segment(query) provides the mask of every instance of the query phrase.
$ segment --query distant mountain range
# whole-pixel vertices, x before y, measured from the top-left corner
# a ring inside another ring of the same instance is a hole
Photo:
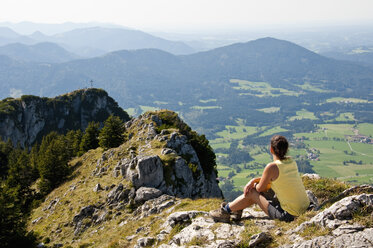
[[[322,55],[328,57],[333,58],[338,60],[342,60],[354,62],[362,65],[369,66],[373,69],[373,51],[369,49],[369,51],[360,52],[356,53],[345,52],[339,51],[332,51],[323,53]]]
[[[103,88],[115,97],[122,106],[129,106],[144,105],[160,100],[175,104],[181,101],[189,102],[191,98],[210,97],[214,98],[223,94],[222,89],[229,84],[229,80],[234,78],[254,81],[269,82],[271,85],[300,90],[294,86],[307,82],[317,85],[325,89],[341,92],[346,92],[350,95],[365,96],[373,90],[373,71],[368,68],[354,64],[326,58],[292,43],[271,38],[265,38],[245,43],[240,43],[208,51],[190,55],[176,56],[160,50],[150,49],[131,51],[117,51],[101,57],[77,60],[60,64],[45,65],[36,63],[22,63],[4,56],[0,57],[0,82],[5,82],[0,91],[0,97],[9,96],[11,89],[18,89],[25,93],[47,96],[51,96],[89,86],[89,81],[93,79],[95,87]]]
[[[129,29],[119,28],[91,27],[77,29],[49,36],[37,31],[29,35],[21,35],[6,27],[0,27],[0,46],[16,43],[31,45],[38,43],[50,42],[55,43],[64,48],[68,51],[76,54],[82,57],[91,57],[100,56],[112,51],[121,50],[130,50],[150,48],[160,49],[175,54],[189,54],[194,52],[194,49],[182,42],[171,41],[154,36],[141,31]]]
[[[27,45],[19,43],[14,43],[0,47],[0,54],[5,55],[11,58],[22,61],[29,62],[37,62],[54,63],[58,63],[70,61],[80,57],[67,51],[63,48],[54,43],[46,42],[38,43],[34,45]]]

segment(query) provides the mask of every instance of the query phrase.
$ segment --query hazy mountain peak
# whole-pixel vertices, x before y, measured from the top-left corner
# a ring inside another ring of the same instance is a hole
[[[9,38],[13,39],[19,37],[20,35],[11,29],[7,27],[0,27],[0,37]]]
[[[66,62],[78,58],[78,56],[67,51],[65,49],[54,43],[48,42],[42,42],[32,45],[27,45],[19,43],[14,43],[10,44],[0,47],[0,53],[14,59],[22,61],[42,62],[49,63],[55,63]]]

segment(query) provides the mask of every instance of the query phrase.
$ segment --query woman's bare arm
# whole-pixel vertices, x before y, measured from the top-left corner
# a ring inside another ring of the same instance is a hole
[[[278,168],[276,164],[276,163],[273,162],[268,164],[267,165],[264,170],[261,178],[259,183],[257,184],[256,184],[255,188],[258,192],[262,192],[267,190],[267,185],[278,178],[279,172]]]

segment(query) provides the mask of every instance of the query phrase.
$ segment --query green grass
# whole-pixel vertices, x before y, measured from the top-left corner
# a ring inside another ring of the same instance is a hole
[[[348,113],[342,113],[334,120],[339,121],[354,121],[355,119],[353,113],[352,113],[346,112]]]
[[[258,128],[253,126],[235,126],[227,125],[225,130],[215,133],[219,136],[222,137],[227,140],[237,139],[241,139],[249,135],[251,135],[257,132],[258,130]]]
[[[271,107],[267,108],[257,109],[259,111],[267,113],[274,113],[279,111],[280,109],[280,107]]]
[[[357,125],[357,129],[359,130],[359,134],[370,136],[373,136],[373,124],[369,123],[362,123]]]
[[[210,140],[210,144],[213,149],[224,148],[229,148],[231,143],[232,142],[227,141],[222,138],[217,138],[219,139]]]
[[[326,102],[330,102],[345,103],[368,103],[369,101],[364,99],[354,98],[350,98],[336,97],[332,97],[334,98],[330,98],[326,100]]]
[[[319,125],[320,128],[324,128],[324,132],[326,137],[333,138],[345,138],[345,135],[354,135],[353,130],[353,125],[351,124],[323,124]]]
[[[215,102],[218,100],[216,99],[204,99],[206,100],[200,99],[199,102],[204,103]]]
[[[153,103],[157,105],[164,105],[168,104],[168,102],[160,101],[154,101]]]
[[[131,116],[135,116],[136,114],[136,109],[134,108],[128,108],[124,110]]]
[[[370,53],[373,51],[371,50],[367,49],[369,50],[362,48],[357,48],[353,50],[352,50],[350,54],[357,54],[366,53]]]
[[[307,91],[311,91],[321,93],[326,93],[331,91],[323,89],[317,87],[314,85],[312,85],[308,82],[307,82],[302,85],[295,85],[298,87],[302,89],[303,90]]]
[[[276,134],[283,132],[285,132],[289,130],[279,127],[273,127],[275,128],[271,128],[267,130],[261,134],[260,133],[260,137],[268,136]]]
[[[149,111],[154,111],[159,110],[159,108],[150,106],[146,106],[140,105],[140,107],[142,111],[142,113]]]
[[[220,106],[192,106],[191,109],[203,110],[210,109],[222,109],[222,107]]]
[[[350,142],[352,149],[358,153],[360,153],[359,155],[367,156],[372,158],[373,160],[373,145],[362,143],[354,143]]]
[[[272,87],[269,83],[265,82],[254,82],[243,80],[235,79],[231,79],[230,82],[239,85],[231,87],[236,90],[247,91],[251,91],[249,92],[244,92],[239,94],[242,95],[253,95],[259,97],[274,97],[283,95],[294,96],[299,96],[300,94],[301,93],[281,88],[276,88]],[[252,91],[256,92],[258,93],[252,93]]]
[[[309,140],[304,141],[308,148],[314,148],[320,151],[319,161],[311,161],[314,171],[322,176],[341,179],[342,180],[349,181],[356,184],[361,183],[371,183],[373,179],[373,146],[369,144],[349,142],[355,153],[351,153],[351,150],[344,135],[354,135],[353,124],[322,124],[317,132],[311,133],[300,133],[293,135],[296,137],[307,137]],[[294,149],[290,152],[293,156],[297,154],[306,153],[305,149]],[[359,127],[365,131],[368,131],[371,126],[366,124]],[[347,162],[351,160],[358,162],[362,161],[362,164],[358,164],[348,163],[344,165],[345,160]],[[333,140],[333,138],[338,138],[341,140]],[[329,140],[323,140],[326,136]]]
[[[306,110],[302,109],[302,110],[296,112],[296,116],[291,116],[289,120],[291,121],[295,120],[308,119],[315,120],[317,119],[314,114],[315,113],[310,112]]]

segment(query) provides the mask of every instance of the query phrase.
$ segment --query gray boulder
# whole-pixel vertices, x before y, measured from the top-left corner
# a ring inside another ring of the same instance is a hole
[[[264,247],[271,242],[272,238],[270,234],[266,232],[262,232],[251,236],[249,243],[249,247]]]
[[[140,187],[136,192],[135,201],[137,203],[142,203],[148,201],[148,200],[156,198],[162,195],[162,191],[159,190],[155,188],[144,187]]]
[[[97,184],[96,185],[93,189],[94,192],[99,192],[97,191],[103,190],[103,189],[99,183]]]
[[[373,206],[373,194],[362,194],[360,195],[355,195],[344,198],[318,214],[312,218],[308,221],[303,223],[294,230],[294,232],[298,232],[303,230],[306,227],[314,223],[323,227],[336,227],[344,223],[343,221],[351,218],[354,212],[355,212],[364,206]]]
[[[106,202],[110,205],[111,204],[115,204],[120,202],[121,201],[127,201],[130,193],[130,189],[124,188],[123,184],[120,183],[119,185],[115,187],[108,193]]]
[[[143,186],[147,187],[151,187],[158,188],[162,184],[164,180],[163,171],[163,164],[158,156],[145,156],[143,157],[139,156],[134,159],[128,163],[124,165],[124,173],[125,177],[133,183],[134,187],[138,189]]]

